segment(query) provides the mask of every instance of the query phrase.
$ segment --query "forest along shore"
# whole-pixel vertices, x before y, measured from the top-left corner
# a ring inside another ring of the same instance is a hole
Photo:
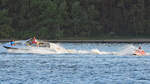
[[[59,38],[78,37],[90,38],[91,37],[103,37],[112,36],[117,37],[126,36],[133,37],[131,36],[139,37],[141,36],[146,37],[150,35],[150,5],[150,0],[0,0],[0,19],[1,23],[0,28],[0,38],[24,38],[39,35],[38,37],[40,38],[47,39]]]
[[[42,40],[45,41],[49,42],[62,43],[150,43],[150,39],[111,39],[109,40]],[[0,42],[8,42],[11,40],[0,40]]]

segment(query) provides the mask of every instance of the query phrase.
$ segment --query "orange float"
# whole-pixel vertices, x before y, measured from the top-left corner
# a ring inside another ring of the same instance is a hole
[[[142,56],[140,55],[145,55],[145,51],[143,50],[136,50],[134,54],[132,55],[137,55]]]

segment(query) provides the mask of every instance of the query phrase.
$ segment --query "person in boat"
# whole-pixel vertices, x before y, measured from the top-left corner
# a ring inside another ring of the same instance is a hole
[[[16,44],[14,40],[11,40],[10,42],[11,46],[15,46]]]
[[[37,46],[39,46],[39,43],[35,37],[33,37],[32,41],[32,45],[33,44]]]
[[[135,52],[135,54],[144,55],[145,53],[144,49],[143,51],[140,45],[139,47]]]

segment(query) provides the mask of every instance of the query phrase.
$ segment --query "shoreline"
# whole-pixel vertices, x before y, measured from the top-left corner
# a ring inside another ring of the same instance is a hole
[[[150,39],[112,39],[108,40],[42,40],[44,41],[58,43],[150,43]],[[0,40],[0,42],[8,42],[11,40]]]

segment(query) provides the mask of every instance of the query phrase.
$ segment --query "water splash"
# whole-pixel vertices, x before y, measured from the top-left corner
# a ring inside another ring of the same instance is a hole
[[[50,44],[50,48],[38,47],[25,47],[20,49],[14,50],[10,50],[12,49],[7,50],[8,53],[26,53],[41,54],[63,54],[67,53],[70,54],[68,53],[73,54],[110,54],[107,52],[102,52],[97,49],[86,50],[82,50],[70,49],[66,49],[60,45],[59,44],[51,43]]]
[[[50,43],[50,47],[34,47],[24,46],[24,43],[26,41],[22,40],[20,41],[16,41],[16,43],[19,43],[23,44],[21,47],[20,45],[20,49],[14,50],[8,49],[8,50],[4,48],[3,49],[3,44],[0,44],[1,51],[0,52],[1,53],[24,53],[39,54],[91,54],[106,55],[117,55],[121,56],[126,55],[132,55],[137,48],[136,46],[135,48],[135,46],[131,44],[129,46],[129,44],[124,46],[119,49],[121,51],[114,51],[116,52],[112,51],[106,52],[107,51],[97,49],[97,48],[90,49],[86,50],[83,48],[82,50],[80,49],[81,50],[75,49],[67,49],[59,44],[57,43]],[[150,55],[150,53],[146,53],[146,55]],[[106,44],[105,46],[107,46]]]
[[[96,54],[114,54],[116,52],[109,52],[101,51],[97,49],[93,49],[92,48],[91,53]]]
[[[115,53],[118,55],[132,55],[137,48],[135,46],[131,45],[127,45],[125,46],[120,50],[122,51]]]
[[[0,53],[7,53],[7,48],[6,50],[0,42]]]

